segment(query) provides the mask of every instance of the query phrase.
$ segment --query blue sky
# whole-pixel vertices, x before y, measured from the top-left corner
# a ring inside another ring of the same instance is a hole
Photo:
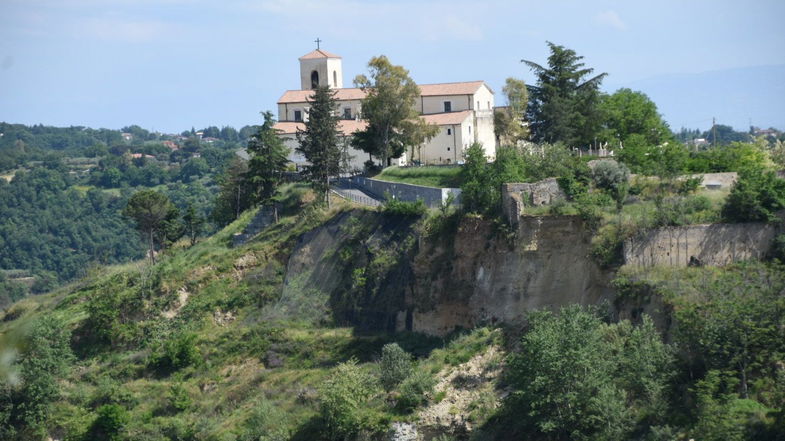
[[[316,36],[323,40],[322,47],[344,57],[344,83],[348,86],[372,56],[381,54],[406,67],[419,83],[485,80],[497,91],[497,104],[505,77],[514,76],[532,83],[533,75],[519,62],[523,58],[546,63],[546,39],[576,50],[590,67],[609,74],[604,87],[609,90],[629,86],[651,94],[672,126],[708,127],[712,116],[744,130],[749,118],[757,125],[785,127],[785,70],[776,67],[785,66],[785,1],[556,1],[273,0],[181,1],[177,0],[0,0],[0,121],[116,128],[131,124],[166,132],[178,132],[191,127],[253,124],[259,121],[259,111],[271,109],[284,90],[299,88],[297,58],[313,49]],[[755,81],[734,80],[734,85],[701,91],[712,99],[697,98],[667,82],[687,77],[698,87],[716,82],[701,80],[703,74],[756,71]],[[730,88],[743,97],[723,101],[723,92]],[[690,107],[697,99],[706,105]]]

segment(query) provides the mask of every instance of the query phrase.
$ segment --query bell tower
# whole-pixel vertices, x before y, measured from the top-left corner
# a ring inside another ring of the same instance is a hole
[[[328,52],[320,49],[320,45],[321,39],[316,39],[317,49],[299,58],[300,66],[301,86],[301,90],[309,90],[314,89],[318,86],[328,86],[331,88],[343,88],[342,67],[342,60],[340,56]]]

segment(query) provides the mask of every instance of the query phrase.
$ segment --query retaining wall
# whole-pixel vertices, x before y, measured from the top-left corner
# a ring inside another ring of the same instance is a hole
[[[386,198],[388,194],[392,197],[398,200],[414,202],[419,199],[423,200],[426,206],[433,208],[437,208],[447,201],[450,194],[454,195],[453,205],[460,205],[460,198],[461,190],[456,188],[436,188],[410,184],[390,182],[363,177],[357,176],[351,178],[352,183],[366,192],[382,199]]]
[[[626,264],[640,266],[651,266],[660,265],[681,267],[690,265],[721,266],[744,260],[764,258],[769,252],[778,229],[775,225],[762,223],[742,223],[740,224],[710,224],[662,228],[652,231],[641,237],[629,239],[624,243],[624,259]]]

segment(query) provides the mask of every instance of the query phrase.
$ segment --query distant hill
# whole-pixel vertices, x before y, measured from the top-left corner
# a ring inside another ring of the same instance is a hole
[[[713,71],[694,74],[682,74],[662,75],[624,84],[613,83],[611,78],[606,84],[606,89],[611,92],[621,87],[627,87],[645,92],[657,105],[672,129],[677,130],[682,127],[706,129],[710,127],[712,117],[716,117],[718,123],[730,125],[737,130],[748,130],[751,121],[754,126],[765,127],[785,128],[785,65],[774,65]]]

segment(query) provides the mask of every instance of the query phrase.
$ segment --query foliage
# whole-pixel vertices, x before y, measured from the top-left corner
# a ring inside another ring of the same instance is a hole
[[[739,174],[739,179],[734,185],[722,209],[722,215],[729,222],[766,222],[775,220],[777,212],[785,208],[785,180],[778,178],[774,172],[766,172],[758,170],[748,170]]]
[[[90,433],[91,439],[100,439],[114,441],[122,439],[123,430],[129,421],[129,416],[127,410],[121,406],[116,404],[108,404],[98,408],[96,412],[97,415],[90,429]]]
[[[403,201],[392,198],[388,198],[384,203],[381,210],[386,214],[405,217],[420,217],[427,211],[427,207],[421,199],[419,199],[413,202],[409,201]]]
[[[197,238],[201,232],[206,219],[199,214],[198,214],[193,204],[189,203],[183,216],[183,224],[185,233],[190,240],[192,247],[196,242]]]
[[[474,143],[464,152],[465,163],[461,170],[461,194],[464,211],[481,213],[487,211],[493,206],[495,196],[490,177],[490,170],[488,166],[488,161],[483,148],[480,144]]]
[[[0,383],[0,436],[4,439],[30,439],[41,438],[48,418],[51,403],[59,398],[60,390],[58,382],[69,370],[73,357],[69,344],[70,331],[62,320],[54,318],[39,320],[32,324],[23,349],[17,359],[20,383],[16,385],[3,379]]]
[[[407,411],[411,411],[420,405],[425,403],[432,392],[436,382],[434,378],[428,371],[421,369],[417,369],[409,374],[407,377],[403,379],[398,388],[399,394],[397,400],[397,406],[402,410]]]
[[[397,386],[411,374],[413,367],[411,355],[406,352],[396,343],[391,343],[382,347],[381,357],[379,361],[379,372],[380,382],[383,388],[389,392]]]
[[[594,168],[592,173],[595,185],[599,188],[606,191],[616,202],[617,208],[620,212],[629,190],[629,170],[625,165],[606,160],[607,161],[600,161]]]
[[[373,426],[372,422],[365,406],[370,398],[376,393],[376,381],[370,374],[357,365],[357,361],[352,359],[337,366],[332,376],[326,380],[320,391],[321,402],[320,411],[325,427],[325,434],[331,439],[338,440],[347,438]]]
[[[82,192],[69,188],[71,181],[67,172],[40,167],[27,172],[17,172],[11,182],[0,180],[0,269],[24,269],[35,275],[45,272],[55,273],[60,281],[66,281],[82,274],[91,263],[115,263],[143,256],[143,247],[126,221],[118,213],[125,204],[124,198],[115,196],[96,190]]]
[[[584,68],[583,57],[577,55],[573,50],[547,42],[550,52],[547,68],[531,61],[521,60],[533,70],[537,78],[537,86],[531,88],[527,113],[534,141],[551,143],[562,142],[569,146],[588,145],[593,141],[600,128],[599,96],[599,85],[606,74],[601,74],[588,78],[594,70],[590,68]]]
[[[691,153],[687,163],[688,170],[696,173],[719,172],[740,172],[748,170],[758,170],[768,167],[768,162],[767,153],[763,144],[758,143],[733,142],[728,144],[701,151]]]
[[[178,228],[179,212],[167,196],[154,190],[143,190],[134,194],[129,200],[123,211],[123,215],[134,220],[137,228],[148,241],[151,262],[155,264],[155,245],[156,241],[162,248],[170,241],[174,241],[182,235],[182,230]]]
[[[278,136],[273,127],[275,121],[271,112],[263,112],[264,122],[255,134],[248,141],[247,150],[250,156],[248,167],[248,176],[250,187],[254,189],[253,200],[262,205],[270,203],[276,194],[277,190],[283,179],[283,173],[289,164],[288,157],[289,151],[284,145],[282,139]]]
[[[406,150],[406,146],[419,146],[438,133],[438,127],[427,123],[419,117],[414,107],[420,95],[420,89],[409,76],[408,71],[401,66],[393,65],[385,55],[372,58],[368,63],[369,77],[358,75],[353,82],[367,93],[362,102],[362,118],[368,122],[367,128],[354,134],[352,146],[371,154],[380,160],[383,167],[388,166],[390,158],[400,157]]]
[[[244,432],[240,439],[246,441],[284,441],[289,440],[291,434],[287,432],[285,421],[288,417],[283,410],[264,398],[259,398],[253,405],[251,412],[244,424]]]
[[[517,146],[518,142],[527,139],[529,135],[528,130],[525,124],[525,114],[528,101],[528,90],[523,80],[507,77],[503,91],[507,101],[507,107],[501,109],[497,109],[494,113],[494,130],[499,145],[506,146]]]
[[[638,420],[657,417],[654,411],[663,405],[660,401],[673,361],[671,352],[661,341],[650,321],[645,321],[641,328],[635,329],[625,322],[614,325],[605,325],[593,313],[576,306],[562,308],[558,316],[546,311],[535,311],[529,315],[529,328],[521,341],[521,352],[510,358],[510,381],[515,390],[509,401],[510,411],[522,416],[521,424],[528,430],[550,439],[619,439],[628,437]]]
[[[296,150],[303,155],[310,165],[306,167],[305,172],[309,178],[314,189],[329,205],[329,178],[339,175],[340,169],[341,149],[339,148],[338,141],[339,134],[337,125],[339,118],[335,111],[337,104],[334,96],[336,92],[327,86],[318,86],[315,91],[313,97],[308,100],[311,107],[308,120],[305,124],[305,130],[296,132],[299,145]]]
[[[250,184],[246,178],[248,171],[248,162],[236,156],[229,164],[226,169],[218,178],[220,188],[219,193],[215,199],[214,207],[210,215],[214,221],[222,227],[237,219],[241,213],[251,207],[253,199],[253,190]]]
[[[195,344],[196,337],[194,334],[184,333],[169,338],[158,344],[153,350],[149,358],[149,365],[161,373],[166,374],[193,365],[198,364],[201,360],[201,354]]]

